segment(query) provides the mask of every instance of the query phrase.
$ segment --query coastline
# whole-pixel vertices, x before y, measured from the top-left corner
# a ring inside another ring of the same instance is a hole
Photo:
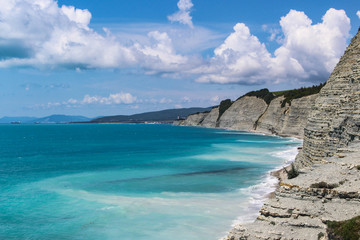
[[[261,185],[271,185],[266,187],[268,192],[253,201],[259,201],[262,203],[256,203],[250,204],[253,208],[257,208],[256,214],[248,214],[253,216],[252,219],[246,219],[250,216],[245,216],[246,221],[240,219],[241,215],[236,219],[234,219],[232,224],[226,234],[218,240],[233,240],[230,236],[240,225],[244,225],[253,223],[258,217],[261,210],[265,203],[271,199],[275,198],[276,192],[280,189],[282,181],[287,178],[287,174],[284,169],[289,168],[294,161],[301,147],[296,147],[296,153],[289,158],[283,158],[284,163],[267,172],[262,179],[260,183],[249,187],[250,188],[257,188]],[[284,136],[284,135],[271,134],[266,132],[256,131],[241,131],[242,132],[246,132],[251,134],[272,136],[284,138],[291,138],[295,140],[304,140],[298,136],[292,135],[293,136],[288,135]],[[209,129],[214,129],[230,131],[239,131],[234,129],[228,128],[210,127]],[[192,127],[209,128],[202,126],[179,126],[182,127]]]
[[[356,166],[360,157],[360,143],[354,143],[345,148],[340,150],[338,154],[333,157],[329,158],[322,163],[313,165],[312,167],[302,168],[299,176],[293,179],[287,179],[286,172],[282,169],[270,173],[279,180],[276,190],[270,194],[264,203],[256,219],[251,223],[245,223],[234,226],[222,240],[255,239],[326,239],[327,221],[343,221],[360,215],[360,191],[359,187],[360,173]],[[311,185],[322,181],[331,184],[338,185],[333,189],[311,187]]]

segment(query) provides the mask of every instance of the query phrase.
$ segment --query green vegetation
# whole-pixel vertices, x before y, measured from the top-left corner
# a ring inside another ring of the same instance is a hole
[[[318,240],[322,239],[321,238],[325,236],[326,235],[322,232],[321,231],[318,235]]]
[[[349,220],[340,222],[330,221],[327,222],[328,229],[327,230],[329,239],[350,240],[359,240],[360,238],[360,216],[359,216]]]
[[[297,177],[299,174],[298,170],[295,168],[294,164],[291,164],[291,168],[288,172],[285,167],[286,174],[287,172],[288,179],[292,179]]]
[[[291,90],[274,92],[273,93],[276,97],[280,96],[284,96],[285,98],[282,103],[281,107],[285,107],[285,106],[287,102],[290,106],[292,100],[295,99],[319,93],[321,89],[325,84],[326,83],[322,83],[320,84],[315,86],[309,87]]]
[[[360,165],[357,165],[356,168],[358,170],[360,170]]]
[[[217,120],[221,119],[220,118],[223,114],[232,104],[233,102],[229,99],[228,99],[221,101],[221,102],[219,106],[219,115]]]
[[[285,98],[282,103],[281,107],[285,107],[285,106],[287,102],[290,106],[292,100],[295,99],[315,94],[319,93],[321,89],[325,84],[326,83],[323,83],[318,85],[310,87],[304,87],[297,89],[281,91],[274,92],[270,92],[269,90],[265,88],[260,90],[254,91],[249,92],[242,96],[237,99],[238,100],[246,96],[254,96],[263,99],[268,105],[275,98],[280,96],[284,96]]]
[[[338,187],[339,185],[335,183],[336,184],[329,184],[323,181],[320,181],[322,182],[311,184],[311,186],[309,187],[313,188],[317,188],[332,189]]]
[[[247,93],[239,98],[237,99],[240,99],[246,96],[254,96],[263,99],[267,104],[271,104],[270,103],[275,97],[273,93],[269,92],[269,90],[265,88],[257,91],[252,91]]]

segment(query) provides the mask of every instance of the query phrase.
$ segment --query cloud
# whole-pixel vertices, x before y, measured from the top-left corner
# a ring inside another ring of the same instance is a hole
[[[271,57],[264,44],[260,42],[256,36],[250,34],[249,28],[244,23],[239,23],[234,26],[234,32],[228,36],[222,44],[214,50],[214,56],[211,60],[209,66],[206,67],[199,70],[207,73],[197,79],[200,82],[227,83],[255,83],[266,75],[267,70],[265,66],[269,65]],[[253,80],[253,76],[257,78]]]
[[[175,30],[171,27],[151,31],[146,34],[114,34],[106,28],[102,34],[89,27],[92,15],[88,10],[63,5],[60,8],[56,0],[0,0],[0,68],[28,66],[42,69],[69,68],[79,72],[85,69],[102,68],[124,69],[129,68],[139,69],[147,74],[158,74],[165,77],[194,77],[198,82],[226,84],[231,83],[251,85],[269,82],[298,81],[325,81],[345,50],[349,36],[350,22],[344,10],[329,9],[323,17],[321,22],[314,25],[304,12],[292,10],[280,20],[280,28],[264,26],[264,31],[271,32],[270,41],[276,40],[280,45],[274,52],[269,52],[265,44],[256,37],[244,23],[235,24],[233,33],[228,35],[224,41],[218,42],[220,36],[204,28],[194,27],[190,14],[193,4],[191,0],[179,0],[178,5],[179,11],[168,17],[170,21],[183,23],[193,28],[183,27]],[[215,46],[213,57],[203,58],[198,54]]]
[[[167,33],[157,31],[153,31],[147,34],[145,43],[137,43],[131,42],[126,45],[106,28],[102,35],[90,28],[91,14],[88,10],[77,9],[72,6],[59,6],[56,0],[0,0],[0,67],[27,66],[42,68],[70,68],[76,70],[96,68],[144,68],[148,73],[171,72],[178,71],[192,65],[191,58],[177,54]],[[188,3],[180,3],[181,9],[186,9]]]
[[[358,13],[356,13],[360,20],[360,10],[358,11],[356,12]]]
[[[189,63],[189,58],[176,53],[171,40],[167,33],[164,32],[162,33],[158,31],[154,31],[147,34],[151,42],[148,46],[143,46],[139,44],[135,44],[134,46],[137,51],[139,55],[139,59],[142,59],[142,65],[146,68],[150,70],[149,73],[155,73],[152,71],[161,72],[176,72],[177,70],[191,67]]]
[[[137,98],[129,93],[124,93],[120,92],[122,93],[111,94],[107,97],[94,96],[86,95],[84,97],[79,103],[79,101],[75,101],[71,99],[68,101],[68,103],[72,103],[69,101],[72,100],[73,103],[88,104],[104,104],[108,105],[113,104],[131,104],[136,102]]]
[[[190,26],[192,29],[193,27],[192,18],[190,15],[191,8],[193,7],[193,4],[191,0],[179,0],[179,2],[177,4],[179,11],[167,17],[172,22],[177,22]]]
[[[220,101],[220,97],[219,96],[215,96],[211,98],[210,101],[213,102],[218,103]]]
[[[211,83],[221,83],[260,84],[266,82],[274,82],[289,81],[289,79],[312,81],[324,81],[333,69],[346,48],[350,27],[350,21],[344,10],[329,9],[322,19],[322,23],[314,24],[303,12],[292,10],[285,16],[281,18],[280,24],[283,35],[282,44],[272,55],[260,41],[257,37],[251,34],[249,29],[245,24],[241,23],[236,24],[234,28],[234,32],[227,37],[223,44],[214,50],[214,55],[207,66],[203,66],[193,71],[195,73],[203,73],[196,81]]]
[[[46,109],[54,107],[64,106],[69,107],[77,107],[85,105],[97,104],[102,105],[128,104],[126,105],[137,103],[138,101],[137,97],[129,93],[125,93],[121,92],[120,93],[110,94],[107,97],[86,95],[82,99],[78,100],[78,99],[71,98],[66,101],[58,102],[49,102],[46,104],[42,104],[34,106]]]

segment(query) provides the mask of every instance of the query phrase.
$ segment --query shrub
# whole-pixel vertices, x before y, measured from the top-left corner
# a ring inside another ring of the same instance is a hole
[[[331,189],[335,188],[339,186],[338,184],[329,184],[323,181],[316,183],[310,185],[311,188],[318,188]]]
[[[274,95],[277,96],[284,96],[285,98],[282,102],[281,107],[285,107],[285,106],[287,102],[290,106],[291,105],[291,101],[294,99],[300,98],[306,96],[312,95],[320,92],[321,88],[326,84],[324,83],[320,83],[322,84],[311,86],[313,87],[307,87],[305,88],[303,87],[299,89],[296,89],[284,91],[274,92]]]
[[[326,235],[322,232],[321,231],[318,235],[318,240],[325,236]]]
[[[232,104],[233,102],[229,99],[228,99],[221,101],[221,102],[219,106],[219,115],[217,120],[221,119],[220,118],[223,114]]]
[[[288,179],[292,179],[298,176],[299,174],[298,170],[295,168],[294,164],[291,164],[291,169],[289,171],[285,169],[286,173],[287,173]]]
[[[271,104],[270,103],[275,97],[276,96],[267,89],[265,88],[260,90],[254,91],[252,91],[247,93],[238,99],[240,99],[246,96],[255,96],[255,97],[263,99],[267,104]]]
[[[329,239],[338,239],[355,240],[359,240],[360,238],[360,216],[359,216],[349,220],[340,222],[330,221],[326,222],[326,223],[328,227],[327,231],[328,233]]]
[[[357,165],[356,168],[358,170],[360,170],[360,165]]]

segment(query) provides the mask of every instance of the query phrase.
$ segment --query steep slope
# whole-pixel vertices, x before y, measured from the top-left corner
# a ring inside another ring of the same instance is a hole
[[[219,107],[215,107],[217,108],[213,108],[205,117],[203,121],[198,123],[198,126],[201,126],[209,128],[215,128],[216,126],[219,114]]]
[[[359,183],[360,177],[360,164],[360,30],[353,39],[325,85],[320,92],[310,113],[304,131],[304,145],[295,162],[298,167],[302,167],[300,175],[292,179],[286,179],[286,175],[279,174],[282,178],[280,185],[273,195],[263,206],[258,217],[255,222],[236,226],[230,232],[225,240],[256,239],[324,239],[329,239],[327,225],[328,221],[343,221],[360,215],[360,187]],[[346,237],[340,239],[351,239]]]
[[[198,113],[189,115],[184,121],[179,122],[179,124],[177,125],[184,126],[198,126],[204,119],[208,114],[208,112],[204,112],[206,113]]]
[[[309,165],[315,162],[319,162],[326,157],[333,156],[338,149],[347,145],[352,141],[359,140],[360,136],[360,31],[352,40],[351,43],[335,68],[326,84],[322,89],[316,101],[314,108],[309,117],[304,131],[305,133],[303,151],[303,157],[298,160],[303,165]]]
[[[318,95],[315,94],[291,100],[291,106],[289,103],[283,104],[285,98],[284,96],[276,97],[268,105],[262,98],[254,96],[244,96],[235,101],[223,114],[219,119],[219,108],[213,108],[210,113],[205,113],[190,115],[186,120],[178,122],[177,125],[188,126],[199,126],[211,128],[219,127],[231,130],[237,130],[248,131],[285,136],[289,136],[302,138],[304,133],[303,129],[306,124],[307,118],[313,104]]]
[[[235,130],[250,131],[254,130],[254,126],[256,122],[260,117],[266,110],[268,106],[264,100],[253,96],[249,97],[248,96],[241,98],[234,102],[224,113],[219,120],[218,127],[222,128]]]

